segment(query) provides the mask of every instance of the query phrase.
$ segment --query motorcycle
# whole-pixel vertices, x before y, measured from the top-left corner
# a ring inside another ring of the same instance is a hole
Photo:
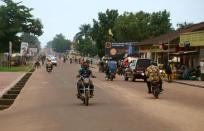
[[[80,88],[80,93],[81,95],[77,98],[80,98],[87,107],[89,104],[89,99],[91,98],[90,91],[91,93],[92,89],[90,89],[90,77],[87,77],[81,76],[82,84],[82,88]]]
[[[47,72],[52,72],[52,66],[48,66],[47,68]]]
[[[123,75],[123,68],[122,67],[118,67],[118,75]]]
[[[159,98],[160,90],[160,82],[153,82],[152,84],[151,82],[152,93],[157,100]]]
[[[70,64],[72,64],[72,60],[70,60]]]
[[[106,76],[106,80],[111,80],[112,82],[115,77],[115,72],[113,71],[109,71],[109,72]]]
[[[63,60],[64,64],[66,61],[65,57]]]

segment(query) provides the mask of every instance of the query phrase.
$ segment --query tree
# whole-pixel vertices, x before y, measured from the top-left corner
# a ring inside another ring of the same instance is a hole
[[[20,3],[22,2],[16,3],[11,0],[2,0],[5,4],[0,6],[0,48],[0,52],[7,52],[8,50],[8,45],[9,41],[12,41],[13,45],[13,50],[15,51],[19,51],[20,49],[20,38],[17,34],[25,32],[26,33],[34,33],[32,34],[39,36],[43,34],[42,29],[43,27],[39,19],[34,19],[32,14],[30,13],[33,9],[32,8],[28,8],[25,6]]]
[[[35,35],[27,33],[23,33],[21,36],[22,41],[25,42],[29,43],[29,45],[35,45],[39,50],[41,48],[40,44],[41,44],[37,37]]]
[[[81,25],[79,29],[80,31],[75,35],[74,39],[75,43],[76,43],[74,48],[83,56],[89,56],[87,55],[94,56],[96,55],[96,48],[92,41],[91,35],[91,31],[92,29],[90,25],[91,24],[83,24],[85,25]]]
[[[53,42],[54,41],[51,41],[47,42],[46,48],[52,48]]]
[[[62,53],[64,53],[68,50],[69,50],[71,45],[71,41],[64,38],[66,37],[61,34],[57,34],[53,40],[52,43],[52,47],[54,50],[54,51]]]
[[[89,24],[85,24],[81,25],[79,29],[80,29],[80,32],[77,33],[74,38],[75,41],[80,38],[84,37],[86,40],[86,38],[90,38],[91,30],[91,25]]]
[[[177,25],[177,29],[182,29],[190,26],[194,24],[194,23],[191,22],[187,23],[186,21],[182,23],[178,23]]]
[[[76,43],[74,47],[76,51],[77,50],[80,54],[80,55],[85,56],[92,56],[90,57],[96,56],[97,52],[96,51],[96,47],[92,42],[90,39],[79,39],[79,43]]]
[[[118,42],[132,42],[141,41],[145,39],[149,38],[149,32],[150,14],[142,11],[141,11],[134,14],[131,12],[125,12],[124,14],[120,15],[116,21],[114,26],[114,30],[116,33],[116,37]]]
[[[154,12],[152,14],[141,11],[138,12],[134,14],[135,13],[129,12],[125,12],[124,14],[120,15],[116,21],[114,26],[114,30],[116,33],[116,38],[118,42],[133,42],[145,40],[163,34],[170,32],[172,29],[172,25],[170,22],[170,13],[168,13],[165,9],[164,11]]]
[[[99,14],[98,12],[98,21],[94,19],[93,22],[93,26],[91,34],[93,40],[96,41],[97,53],[99,56],[100,57],[104,56],[104,54],[105,42],[109,41],[113,42],[116,41],[115,37],[112,37],[112,36],[108,34],[108,30],[111,29],[113,29],[115,22],[118,17],[118,10],[111,10],[107,9],[105,13],[100,12]],[[114,30],[113,32],[113,36],[115,34]]]
[[[173,30],[172,25],[170,21],[170,13],[165,10],[164,11],[154,12],[151,14],[150,24],[150,28],[149,29],[151,33],[150,32],[151,37],[155,37],[162,34],[165,34],[172,31]]]

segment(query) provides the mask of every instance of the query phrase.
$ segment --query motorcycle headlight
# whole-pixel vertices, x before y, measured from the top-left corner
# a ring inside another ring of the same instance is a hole
[[[84,81],[85,84],[89,84],[89,78],[85,78]]]

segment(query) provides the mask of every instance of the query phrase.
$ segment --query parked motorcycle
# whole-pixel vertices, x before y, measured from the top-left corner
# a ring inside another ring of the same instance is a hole
[[[151,82],[152,93],[157,100],[159,98],[160,90],[160,82],[153,82],[152,84]]]
[[[81,94],[79,97],[87,107],[89,104],[89,99],[91,98],[90,91],[91,93],[92,89],[90,89],[90,77],[85,77],[81,76],[82,84],[82,88],[80,88],[80,93],[81,91],[80,95]]]

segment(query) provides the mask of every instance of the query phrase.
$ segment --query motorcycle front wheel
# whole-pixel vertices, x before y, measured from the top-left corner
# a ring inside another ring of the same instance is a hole
[[[89,98],[88,91],[86,91],[85,94],[85,100],[84,98],[85,102],[85,105],[88,106],[89,104]]]

